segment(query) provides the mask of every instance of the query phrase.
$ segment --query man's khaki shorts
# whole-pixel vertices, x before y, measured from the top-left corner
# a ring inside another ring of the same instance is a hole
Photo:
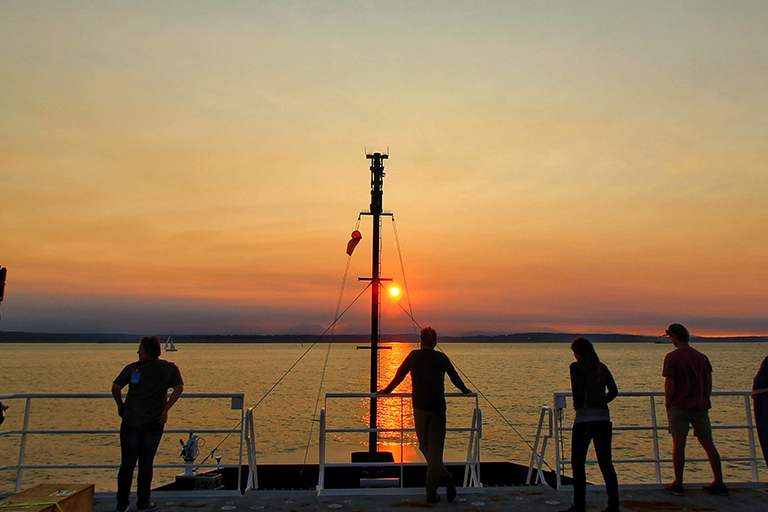
[[[669,427],[669,432],[674,436],[687,436],[689,431],[689,425],[693,426],[695,436],[699,439],[712,439],[712,433],[708,410],[684,410],[674,407],[667,408]]]

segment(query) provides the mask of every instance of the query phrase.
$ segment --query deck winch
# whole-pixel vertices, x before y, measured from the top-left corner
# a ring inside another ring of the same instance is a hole
[[[190,432],[188,440],[185,443],[183,439],[178,440],[182,447],[180,455],[184,458],[185,464],[185,471],[183,475],[176,475],[176,485],[185,490],[199,490],[203,489],[212,490],[217,490],[224,489],[221,471],[201,474],[195,474],[193,464],[199,454],[199,447],[205,446],[205,440],[192,432]],[[220,463],[221,457],[216,457],[218,463]]]
[[[186,443],[181,438],[179,441],[182,447],[180,455],[184,458],[185,464],[185,475],[188,476],[194,475],[193,464],[199,454],[199,443],[200,437],[191,432],[190,431],[189,438]]]

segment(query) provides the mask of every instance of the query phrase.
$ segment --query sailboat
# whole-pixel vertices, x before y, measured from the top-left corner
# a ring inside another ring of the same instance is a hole
[[[171,333],[166,340],[164,350],[167,352],[174,352],[178,350],[175,346],[174,342],[173,341],[173,333]]]

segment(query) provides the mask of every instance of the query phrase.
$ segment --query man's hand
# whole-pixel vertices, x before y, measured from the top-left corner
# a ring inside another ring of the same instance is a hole
[[[124,413],[124,409],[125,405],[122,396],[122,388],[117,384],[113,383],[111,391],[116,404],[118,409],[118,414],[121,418]]]

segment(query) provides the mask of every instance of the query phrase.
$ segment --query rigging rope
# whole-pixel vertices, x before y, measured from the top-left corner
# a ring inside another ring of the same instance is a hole
[[[533,448],[531,445],[514,426],[479,388],[465,372],[454,362],[454,366],[477,392],[518,436],[528,447],[533,452]],[[411,314],[395,299],[395,303],[402,309],[404,313],[410,317],[414,324],[421,328],[421,326]],[[543,463],[551,470],[554,469],[542,458]],[[445,353],[441,346],[438,346],[439,350]]]
[[[370,282],[358,295],[333,322],[311,345],[270,389],[253,407],[258,407],[260,404],[280,383],[298,364],[315,345],[334,327],[338,321],[370,286]]]
[[[307,349],[258,401],[252,408],[258,407],[330,330],[334,336],[336,324],[341,318],[359,299],[373,283],[373,279],[339,315],[339,310],[342,302],[352,256],[349,254],[342,281],[342,285],[337,303],[335,318],[331,324]],[[403,278],[403,283],[408,302],[408,310],[397,299],[393,300],[411,320],[415,332],[422,327],[414,317],[412,305],[410,298],[395,219],[392,214],[393,231]],[[466,380],[528,447],[533,452],[533,447],[516,428],[479,388],[465,372],[454,362],[454,366]],[[319,385],[318,392],[312,417],[303,464],[302,473],[306,464],[314,426],[314,421],[317,414],[317,408],[320,401],[324,380],[330,353],[331,344],[329,343]],[[242,423],[242,419],[204,459],[195,469],[196,470],[209,459],[226,440]],[[358,230],[361,220],[361,216],[358,217],[355,229]],[[555,470],[542,458],[543,462],[551,471]],[[381,322],[378,322],[380,336]],[[440,345],[438,349],[445,353]]]
[[[331,343],[328,343],[325,359],[318,388],[318,392],[315,403],[315,407],[311,418],[309,431],[301,473],[303,473],[306,463],[311,442],[312,435],[314,431],[314,421],[317,416],[317,411],[322,394],[322,390],[330,353]],[[335,336],[335,324],[339,317],[339,311],[342,301],[352,257],[351,252],[348,256],[338,300],[333,325],[331,336]],[[362,215],[358,215],[357,223],[353,232],[359,229]]]
[[[398,235],[395,220],[393,214],[392,218],[395,241],[401,266],[401,271],[403,275],[403,282],[408,300],[408,311],[397,299],[393,300],[411,320],[414,327],[414,333],[417,325],[420,330],[422,327],[414,317],[406,280],[405,273]],[[475,384],[472,380],[459,366],[454,363],[455,367],[478,393],[492,408],[526,445],[533,452],[533,447],[485,394]],[[546,461],[542,459],[543,463],[551,470],[553,469]],[[439,349],[444,352],[441,346]]]
[[[410,312],[409,316],[412,320],[412,326],[415,334],[418,332],[416,327],[418,324],[415,320],[413,316],[413,311],[405,273],[399,238],[396,224],[395,219],[393,214],[391,218],[395,240],[396,245],[403,277],[403,283],[407,298],[408,302],[408,307]]]
[[[321,334],[317,338],[278,380],[262,397],[252,408],[258,407],[287,376],[312,349],[336,324],[340,319],[365,292],[371,285],[369,282],[366,286],[348,306],[343,310],[341,314],[336,317],[331,325]],[[242,418],[238,423],[222,440],[203,460],[195,469],[196,470],[209,459],[231,434],[235,432],[243,422]]]
[[[328,343],[328,346],[318,389],[318,392],[315,403],[315,408],[312,415],[310,423],[310,428],[307,440],[307,444],[304,457],[301,473],[303,474],[304,468],[306,465],[309,450],[314,429],[314,422],[317,415],[318,404],[320,403],[325,374],[327,369],[331,346],[331,343]]]
[[[493,409],[527,446],[533,453],[533,448],[530,444],[515,427],[479,388],[465,372],[452,360],[454,366],[458,371],[476,391]],[[555,471],[543,458],[542,461],[550,470]],[[444,353],[445,353],[441,346],[437,347]]]

